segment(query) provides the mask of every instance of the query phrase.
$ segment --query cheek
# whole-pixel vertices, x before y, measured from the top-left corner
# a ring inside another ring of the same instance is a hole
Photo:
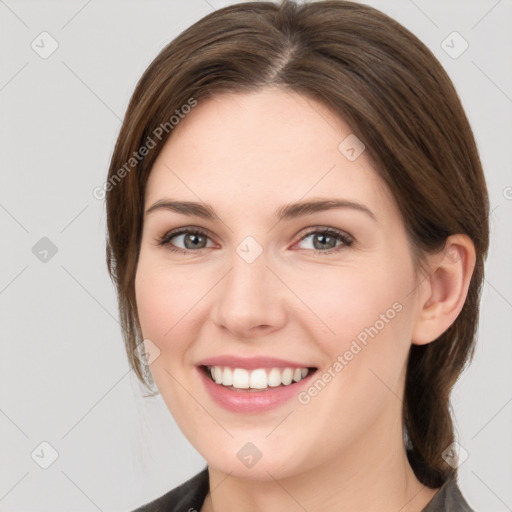
[[[204,286],[199,286],[188,273],[175,269],[171,272],[166,265],[148,258],[141,257],[139,264],[135,281],[135,287],[137,307],[143,335],[149,338],[153,337],[161,342],[170,337],[182,322],[186,323],[190,318],[188,313],[193,307],[205,290],[201,291]]]
[[[175,410],[174,402],[181,393],[181,388],[171,376],[175,376],[181,382],[190,376],[186,374],[193,363],[192,359],[193,353],[190,349],[205,321],[205,308],[208,299],[207,294],[214,284],[216,275],[212,277],[211,283],[206,276],[199,278],[198,272],[184,267],[173,267],[160,260],[141,254],[135,281],[135,289],[138,314],[143,337],[152,341],[159,348],[160,356],[149,366],[155,383],[160,390],[166,389],[165,397],[171,410]]]
[[[314,340],[324,355],[325,366],[336,379],[325,375],[326,380],[335,381],[334,388],[351,389],[359,398],[371,396],[375,397],[386,390],[379,378],[395,389],[402,372],[410,345],[410,338],[412,331],[413,309],[409,293],[414,289],[412,267],[405,258],[397,262],[395,257],[382,258],[377,264],[335,269],[331,268],[324,274],[317,273],[314,280],[297,279],[295,291],[299,297],[303,297],[309,310],[300,315],[295,315],[295,319],[301,323],[302,330],[308,331],[309,338]]]
[[[200,404],[202,400],[192,399],[187,389],[194,388],[190,371],[191,359],[190,348],[204,320],[204,315],[201,311],[202,300],[213,284],[201,279],[197,279],[197,272],[188,271],[184,268],[171,268],[155,258],[146,257],[141,253],[135,283],[135,288],[138,313],[143,336],[156,344],[160,351],[159,357],[154,360],[150,367],[153,380],[174,419],[186,435],[201,432],[204,428],[204,421],[208,424],[209,416],[204,417],[204,410]],[[214,423],[210,428],[216,428]],[[198,442],[196,438],[193,444]]]
[[[343,269],[327,278],[317,279],[314,289],[309,285],[299,289],[303,297],[308,297],[308,306],[323,322],[302,320],[302,330],[309,329],[309,338],[314,340],[324,356],[323,367],[306,391],[299,397],[299,403],[305,405],[305,410],[313,410],[320,423],[331,424],[333,437],[336,430],[347,431],[346,420],[350,417],[354,428],[349,429],[352,435],[374,423],[378,415],[389,406],[397,406],[401,381],[410,343],[411,321],[413,309],[406,297],[411,290],[411,278],[405,266],[402,272],[384,273],[383,265],[378,267],[352,270]],[[393,263],[389,262],[388,271],[393,268]],[[315,436],[313,424],[310,434]],[[317,318],[308,313],[308,319]]]
[[[137,308],[143,336],[155,341],[163,335],[170,327],[168,318],[168,314],[162,316],[162,312],[169,309],[172,305],[169,300],[169,296],[163,293],[164,288],[159,277],[160,273],[154,270],[149,272],[144,264],[139,263],[139,267],[137,273],[135,283],[135,288]]]
[[[335,348],[340,348],[339,342],[353,339],[375,324],[379,332],[387,329],[392,324],[396,324],[397,310],[403,308],[405,298],[411,287],[406,272],[392,272],[391,268],[384,269],[385,265],[378,266],[329,268],[328,271],[315,273],[314,278],[308,279],[304,273],[299,278],[295,277],[293,289],[298,298],[302,299],[303,305],[298,305],[305,315],[295,315],[295,320],[302,319],[305,326],[309,325],[322,335],[324,340]],[[360,338],[365,339],[363,334]]]
[[[162,389],[162,386],[168,386],[173,383],[167,372],[174,373],[174,369],[169,367],[169,361],[180,361],[179,355],[180,349],[179,345],[168,343],[167,340],[173,339],[174,329],[181,307],[176,298],[170,291],[175,290],[176,283],[171,286],[168,275],[157,265],[153,265],[141,255],[135,281],[135,289],[138,314],[143,338],[148,339],[157,346],[160,352],[159,357],[155,359],[150,368],[153,379],[158,389]],[[171,358],[167,353],[172,349]]]

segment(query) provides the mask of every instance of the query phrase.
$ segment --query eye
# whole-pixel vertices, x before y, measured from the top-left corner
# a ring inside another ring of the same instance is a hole
[[[347,234],[339,230],[332,228],[327,227],[323,228],[317,228],[311,231],[301,238],[299,242],[303,242],[309,238],[311,239],[309,245],[306,249],[311,249],[316,252],[320,252],[324,254],[329,254],[340,250],[347,246],[351,246],[354,240]]]
[[[203,230],[187,228],[181,228],[165,234],[165,235],[157,240],[157,245],[162,246],[166,245],[170,251],[187,254],[195,249],[200,249],[212,247],[212,245],[207,246],[208,236]],[[184,248],[176,247],[176,242],[180,243],[184,244]],[[170,241],[174,239],[175,239],[175,243]]]

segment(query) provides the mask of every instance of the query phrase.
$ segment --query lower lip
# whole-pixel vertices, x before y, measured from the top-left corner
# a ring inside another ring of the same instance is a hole
[[[309,382],[310,378],[315,372],[311,372],[303,379],[287,386],[271,387],[261,390],[234,390],[216,383],[206,375],[204,369],[200,367],[196,367],[205,386],[212,399],[218,404],[229,411],[246,413],[263,412],[273,409],[287,402],[298,395]]]

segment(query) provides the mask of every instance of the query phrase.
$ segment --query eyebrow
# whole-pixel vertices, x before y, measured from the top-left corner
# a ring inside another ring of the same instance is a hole
[[[281,206],[275,211],[275,215],[279,221],[291,219],[333,209],[347,208],[362,212],[369,216],[372,220],[377,221],[376,217],[372,211],[365,205],[354,201],[339,199],[323,199],[321,200],[316,200],[297,202]],[[161,199],[156,202],[145,211],[145,216],[157,210],[169,210],[180,214],[199,217],[208,220],[220,219],[210,204],[188,201],[177,201],[166,199]]]

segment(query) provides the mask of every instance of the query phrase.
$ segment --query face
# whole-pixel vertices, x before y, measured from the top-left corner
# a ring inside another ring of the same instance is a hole
[[[406,362],[417,312],[416,283],[411,253],[402,219],[393,198],[377,174],[366,151],[354,159],[361,148],[353,138],[339,146],[351,133],[351,128],[320,103],[300,95],[276,89],[267,89],[254,93],[221,94],[201,103],[174,129],[151,170],[145,194],[145,217],[136,281],[136,298],[142,333],[160,352],[150,367],[154,381],[181,430],[210,465],[230,474],[255,479],[281,478],[336,461],[347,461],[363,445],[368,453],[384,445],[389,432],[401,427],[401,397]],[[211,366],[216,382],[206,375]],[[313,203],[300,209],[294,203]]]

